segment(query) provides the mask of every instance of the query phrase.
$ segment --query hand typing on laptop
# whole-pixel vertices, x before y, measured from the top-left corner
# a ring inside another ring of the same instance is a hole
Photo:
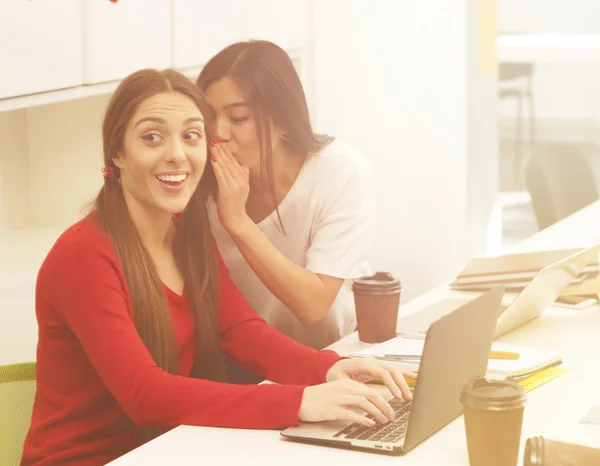
[[[280,433],[286,439],[372,451],[404,454],[462,413],[460,398],[465,382],[473,377],[485,376],[504,289],[499,286],[465,302],[439,318],[429,326],[420,357],[418,377],[414,387],[414,400],[406,400],[399,396],[389,377],[405,393],[404,378],[416,377],[415,373],[398,371],[397,367],[392,368],[381,361],[377,362],[370,361],[366,367],[355,366],[356,360],[337,361],[326,375],[328,383],[307,388],[302,399],[299,416],[301,420],[325,422],[305,423],[287,428]],[[386,387],[373,385],[368,387],[352,379],[360,379],[367,374],[382,380]],[[376,391],[388,403],[382,403],[369,389]]]
[[[305,388],[298,416],[301,421],[314,422],[332,420],[341,420],[353,422],[370,427],[375,424],[374,420],[355,411],[359,410],[369,415],[376,421],[383,424],[393,421],[395,417],[395,413],[389,402],[373,389],[359,381],[364,378],[369,379],[375,377],[381,380],[388,388],[395,398],[410,400],[412,396],[405,377],[416,378],[416,373],[403,370],[381,361],[369,358],[370,359],[344,359],[337,362],[331,367],[326,376],[327,383]]]

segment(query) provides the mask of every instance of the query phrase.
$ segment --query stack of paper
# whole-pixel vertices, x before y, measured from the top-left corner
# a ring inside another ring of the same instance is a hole
[[[518,354],[518,359],[489,359],[487,377],[491,379],[503,379],[508,377],[515,379],[527,377],[548,368],[560,364],[563,355],[557,350],[537,349],[494,342],[492,351]],[[354,357],[371,357],[396,363],[409,370],[418,371],[421,355],[423,351],[424,339],[396,337],[392,339],[351,354]]]
[[[472,259],[459,273],[455,281],[450,284],[451,288],[458,289],[487,289],[492,286],[501,284],[508,289],[522,289],[544,268],[583,250],[581,249],[554,250],[503,255],[492,257],[480,257]],[[583,269],[581,273],[574,283],[580,282],[591,276],[596,276],[599,270],[597,259]]]
[[[450,284],[450,288],[457,290],[484,290],[500,284],[508,290],[517,291],[523,290],[541,270],[565,260],[586,249],[581,249],[553,250],[504,255],[493,257],[481,257],[472,259],[464,269],[460,271],[455,280]],[[574,309],[584,309],[597,303],[600,296],[600,282],[598,256],[581,270],[577,276],[572,279],[570,286],[566,283],[565,288],[556,299],[556,305]]]

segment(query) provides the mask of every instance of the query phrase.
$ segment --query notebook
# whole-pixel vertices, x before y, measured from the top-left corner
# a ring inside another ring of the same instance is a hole
[[[529,375],[519,377],[515,377],[514,381],[523,386],[526,392],[529,392],[568,373],[568,370],[560,367],[551,366]],[[384,385],[384,383],[379,379],[373,378],[375,379],[369,379],[364,383]],[[416,380],[405,378],[407,383],[410,388],[414,388],[416,384]],[[514,380],[512,377],[506,377],[510,380]]]
[[[518,379],[516,382],[523,386],[526,392],[529,392],[568,373],[568,370],[563,368],[557,367],[549,367],[531,375],[527,377]]]
[[[553,304],[554,307],[560,307],[570,309],[579,310],[586,309],[598,303],[598,296],[592,296],[560,295],[557,299]]]
[[[562,362],[562,353],[556,350],[540,349],[494,342],[492,346],[492,351],[504,351],[518,353],[520,359],[489,359],[486,377],[493,379],[516,378],[528,376],[549,367],[556,366]],[[410,370],[418,371],[420,359],[423,350],[424,338],[404,338],[400,336],[351,354],[352,357],[371,357],[392,362]]]
[[[501,278],[499,279],[495,276],[487,276],[477,277],[483,281],[475,282],[466,282],[460,283],[456,281],[450,282],[449,287],[451,289],[461,291],[472,291],[487,290],[494,286],[501,284],[507,290],[517,291],[523,289],[531,283],[531,282],[539,272],[532,272],[530,277],[523,279],[517,279],[516,281],[508,280]],[[579,285],[597,277],[598,273],[596,272],[587,272],[583,271],[570,282],[571,285]],[[591,266],[587,266],[588,270]]]
[[[590,277],[577,283],[573,283],[566,288],[561,294],[567,296],[587,296],[596,295],[600,294],[600,277],[596,276]]]
[[[506,285],[510,283],[522,283],[528,281],[544,268],[581,251],[583,249],[564,249],[504,255],[493,257],[481,257],[472,259],[462,271],[458,274],[456,279],[450,286],[457,286],[481,283],[500,283]],[[597,258],[582,270],[582,274],[598,272],[598,262]]]

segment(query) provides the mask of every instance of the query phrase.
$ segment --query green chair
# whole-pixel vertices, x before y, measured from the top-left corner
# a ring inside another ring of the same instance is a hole
[[[19,465],[22,456],[24,441],[30,425],[33,405],[36,388],[36,362],[0,366],[0,465],[5,466]]]

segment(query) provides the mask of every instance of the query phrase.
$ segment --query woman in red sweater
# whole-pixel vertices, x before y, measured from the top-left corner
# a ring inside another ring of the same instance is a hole
[[[213,175],[207,159],[207,145],[204,121],[206,106],[194,84],[176,71],[142,70],[131,75],[119,85],[109,104],[103,124],[104,182],[90,214],[61,234],[40,268],[36,289],[36,311],[39,328],[37,355],[37,389],[31,425],[24,447],[22,465],[103,465],[166,430],[180,424],[265,429],[278,428],[306,421],[342,419],[368,424],[373,422],[351,409],[358,408],[383,423],[394,417],[389,404],[368,387],[351,379],[364,375],[381,377],[397,397],[410,397],[402,372],[376,361],[342,359],[332,351],[317,351],[303,346],[276,331],[255,314],[232,283],[211,236],[205,207],[208,194],[202,179]],[[256,385],[225,384],[224,355],[278,384]]]

